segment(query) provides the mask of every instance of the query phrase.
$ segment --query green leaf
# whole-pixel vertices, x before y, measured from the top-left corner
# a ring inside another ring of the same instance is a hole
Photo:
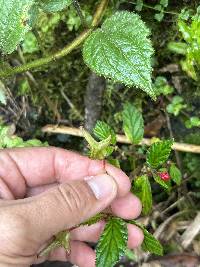
[[[143,227],[144,239],[142,244],[142,248],[144,251],[148,251],[148,252],[156,254],[162,256],[163,254],[163,248],[159,241],[150,233],[145,229]]]
[[[159,255],[163,256],[163,248],[159,241],[150,233],[147,231],[143,225],[134,220],[127,220],[126,222],[137,226],[142,230],[144,235],[144,239],[142,245],[143,250]]]
[[[123,114],[122,112],[123,120],[123,129],[127,137],[133,144],[137,144],[142,140],[144,133],[144,123],[142,115],[140,111],[135,108],[132,104],[128,103],[124,105]]]
[[[168,113],[174,114],[174,116],[178,116],[181,110],[186,108],[188,106],[182,102],[184,101],[183,98],[177,95],[173,97],[172,101],[168,106],[167,104],[167,109],[166,107]]]
[[[147,163],[150,167],[154,168],[158,168],[161,165],[166,162],[169,156],[171,151],[171,147],[173,143],[173,141],[171,140],[163,140],[165,141],[157,142],[151,145],[147,152]]]
[[[180,14],[179,15],[179,19],[182,20],[186,20],[187,21],[189,19],[190,15],[190,9],[185,8],[183,9],[182,9]]]
[[[182,184],[181,183],[182,177],[182,175],[180,171],[175,165],[176,164],[172,164],[170,167],[170,176],[173,181],[178,185]]]
[[[128,234],[127,226],[125,222],[121,219],[116,217],[112,217],[114,218],[110,218],[106,225],[104,230],[99,240],[96,250],[96,267],[113,267],[125,254],[127,246]]]
[[[164,189],[168,190],[170,187],[168,183],[164,181],[157,175],[153,175],[153,177],[156,183],[160,184]]]
[[[137,0],[135,9],[139,12],[142,10],[143,6],[143,0]]]
[[[134,261],[138,261],[137,255],[136,255],[134,251],[128,248],[127,249],[125,253],[125,256],[129,259],[127,260]]]
[[[45,12],[56,12],[60,11],[64,9],[72,3],[72,0],[42,0],[40,5],[41,9]]]
[[[24,53],[33,53],[40,50],[39,49],[39,48],[37,40],[35,36],[32,32],[28,32],[26,35],[22,44],[22,48]]]
[[[166,78],[162,76],[158,76],[155,81],[153,85],[155,89],[156,93],[156,95],[161,95],[159,94],[167,95],[173,93],[174,89],[173,87],[169,85]]]
[[[15,128],[12,124],[11,126],[0,125],[0,148],[10,148],[21,147],[25,147],[44,146],[48,146],[48,144],[47,142],[43,143],[39,140],[37,139],[33,139],[26,141],[25,142],[22,138],[15,135],[14,136]]]
[[[35,3],[32,5],[30,10],[29,11],[29,18],[28,23],[31,28],[34,27],[38,20],[37,21],[39,13],[40,12],[39,7],[37,0],[36,1],[34,0]]]
[[[197,13],[189,19],[188,18],[190,17],[189,10],[185,12],[183,11],[179,17],[178,22],[179,31],[182,33],[182,36],[186,43],[187,47],[186,51],[185,49],[185,55],[186,53],[185,59],[180,61],[183,70],[187,72],[187,74],[195,80],[198,80],[199,72],[198,70],[200,65],[200,49],[199,45],[200,37],[200,19],[199,8],[197,8]]]
[[[40,140],[36,139],[32,139],[30,140],[26,140],[28,141],[24,142],[24,147],[39,147],[48,146],[48,143],[46,142],[42,143]]]
[[[107,161],[114,166],[118,168],[120,168],[120,161],[117,159],[113,158],[109,158]]]
[[[169,6],[168,5],[168,0],[160,0],[160,4],[165,7]]]
[[[185,123],[186,128],[191,129],[189,128],[196,127],[200,127],[200,118],[195,116],[191,117],[190,116],[189,120],[186,120]]]
[[[187,50],[187,46],[188,47],[186,43],[182,42],[169,42],[167,46],[167,48],[171,51],[179,54],[186,55]]]
[[[25,141],[21,138],[17,136],[7,136],[3,141],[5,149],[6,148],[25,147],[39,147],[48,146],[48,144],[47,142],[43,143],[39,140],[37,139],[33,139],[26,141]]]
[[[121,82],[128,86],[135,86],[140,88],[155,99],[155,94],[152,88],[151,74],[152,70],[151,63],[151,57],[153,53],[151,42],[148,38],[150,33],[149,30],[138,15],[127,11],[120,11],[122,12],[117,12],[109,18],[105,20],[101,28],[93,32],[87,39],[84,44],[83,51],[83,57],[86,64],[96,73],[111,79],[116,82]]]
[[[3,53],[7,53],[9,54],[13,52],[16,48],[19,43],[23,40],[25,35],[30,29],[31,28],[28,22],[31,16],[30,11],[35,1],[33,0],[0,0],[0,49]]]
[[[17,136],[6,136],[3,141],[3,147],[6,148],[24,147],[24,143],[23,139]]]
[[[140,198],[141,202],[142,202],[143,210],[142,210],[144,215],[146,215],[151,211],[152,207],[152,199],[151,186],[147,175],[143,175],[139,177],[137,177],[134,181],[134,183],[131,191]]]
[[[155,19],[159,22],[161,22],[162,21],[164,16],[164,12],[162,10],[160,13],[156,13],[154,16]]]
[[[163,9],[162,5],[158,4],[154,6],[154,9],[160,11]]]
[[[113,129],[106,123],[102,121],[97,121],[97,122],[94,129],[93,130],[94,135],[101,140],[107,139],[110,135],[111,137],[111,144],[115,145],[116,143],[116,135]]]

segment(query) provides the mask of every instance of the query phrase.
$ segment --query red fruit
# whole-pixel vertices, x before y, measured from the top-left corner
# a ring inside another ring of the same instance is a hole
[[[159,174],[160,178],[164,181],[166,181],[170,180],[170,174],[169,176],[168,172],[162,172],[160,173]]]

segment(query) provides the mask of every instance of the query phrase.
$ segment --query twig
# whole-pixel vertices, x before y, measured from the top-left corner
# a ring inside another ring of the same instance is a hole
[[[64,92],[63,88],[60,88],[60,91],[62,96],[66,101],[69,106],[74,112],[79,119],[82,120],[84,119],[80,112],[79,112],[71,101],[68,97]]]
[[[73,0],[73,5],[77,12],[79,17],[80,17],[81,22],[84,27],[87,28],[87,24],[85,18],[83,14],[80,6],[79,1],[75,0]]]
[[[189,214],[196,213],[196,211],[194,210],[182,210],[184,211],[180,211],[174,214],[170,217],[168,218],[161,224],[159,226],[154,233],[155,238],[157,238],[158,239],[163,232],[164,234],[164,231],[168,224],[172,222],[170,221],[172,221],[178,217],[186,214],[189,213]]]
[[[88,29],[83,32],[76,38],[62,49],[58,51],[53,54],[47,56],[33,61],[22,65],[11,68],[5,69],[0,71],[0,78],[5,78],[11,75],[28,71],[35,69],[36,69],[51,62],[61,58],[67,55],[75,49],[81,44],[82,44],[85,39],[90,35],[93,30],[99,23],[103,13],[107,5],[109,0],[102,0],[95,13],[93,18],[92,25],[91,24],[92,28]]]
[[[58,133],[65,134],[82,137],[82,133],[78,128],[63,126],[51,125],[47,125],[42,128],[43,133],[44,132],[49,133]],[[172,149],[184,152],[196,153],[200,154],[200,146],[183,143],[179,143],[175,142],[172,147]],[[117,142],[127,144],[131,144],[131,143],[128,138],[124,135],[119,135],[118,133],[117,138]],[[152,143],[151,139],[145,138],[143,138],[139,145],[145,145],[150,146]]]
[[[92,23],[92,27],[95,27],[99,24],[105,9],[106,9],[106,8],[108,4],[109,0],[102,0],[99,6],[98,7],[96,12],[93,18]]]
[[[192,223],[191,223],[182,235],[181,238],[181,243],[184,248],[184,249],[188,248],[191,243],[196,236],[198,233],[199,235],[200,229],[200,212],[198,212]]]
[[[166,214],[168,212],[172,210],[176,207],[179,205],[177,204],[179,204],[183,201],[185,201],[185,196],[182,197],[177,200],[178,201],[173,202],[170,206],[165,209],[166,210],[161,211],[161,214],[158,215],[161,215]]]

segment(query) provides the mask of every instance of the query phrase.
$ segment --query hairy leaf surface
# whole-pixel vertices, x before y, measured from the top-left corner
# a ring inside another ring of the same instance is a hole
[[[159,241],[151,234],[145,229],[143,227],[144,239],[144,240],[142,244],[142,249],[149,252],[159,255],[163,256],[163,248]]]
[[[137,14],[124,11],[117,12],[105,21],[100,29],[98,29],[89,36],[84,45],[83,52],[83,58],[87,65],[95,72],[100,75],[102,75],[115,81],[123,83],[128,86],[135,86],[140,88],[152,97],[155,98],[155,94],[152,88],[151,74],[152,70],[151,65],[151,57],[153,53],[153,49],[150,41],[148,37],[150,33],[145,24]]]
[[[144,235],[144,239],[142,245],[143,250],[145,251],[159,255],[163,256],[163,248],[160,242],[150,233],[145,229],[144,225],[141,224],[134,220],[129,220],[126,222],[137,226],[142,230]]]
[[[140,111],[135,108],[132,104],[128,103],[129,104],[124,105],[123,116],[123,128],[125,133],[128,138],[133,144],[137,144],[142,140],[144,133],[144,123],[142,115]]]
[[[121,219],[116,217],[113,217],[108,221],[102,234],[98,243],[96,250],[96,267],[111,267],[115,265],[120,259],[121,257],[125,255],[126,249],[127,248],[128,232],[126,223]]]
[[[116,143],[116,135],[113,129],[106,123],[102,121],[97,121],[97,122],[94,129],[93,130],[93,131],[95,135],[95,136],[99,138],[99,140],[103,140],[109,138],[107,137],[111,136],[111,144],[115,145]]]
[[[41,9],[42,7],[43,11],[48,12],[55,12],[60,11],[67,7],[68,6],[72,3],[72,0],[42,0],[41,3]]]
[[[31,20],[31,11],[30,11],[33,6],[35,1],[33,0],[0,0],[0,50],[4,53],[11,53],[15,50],[17,46],[23,39],[25,35],[30,29],[30,28],[29,20]]]
[[[147,175],[143,175],[139,177],[138,177],[134,180],[133,189],[132,187],[132,192],[137,195],[140,199],[142,203],[143,208],[142,210],[144,215],[146,215],[151,211],[152,205],[152,196],[151,187],[148,176]]]
[[[172,180],[178,185],[182,184],[181,183],[182,177],[181,171],[174,165],[176,164],[172,164],[170,167],[170,175]]]
[[[161,164],[165,163],[169,156],[171,151],[171,147],[173,143],[173,141],[171,140],[163,140],[165,141],[157,142],[155,143],[151,145],[151,146],[147,152],[147,163],[150,167],[155,168],[159,167]]]

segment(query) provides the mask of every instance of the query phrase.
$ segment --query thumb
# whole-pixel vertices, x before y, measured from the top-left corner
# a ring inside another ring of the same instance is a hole
[[[20,205],[20,213],[25,213],[31,227],[30,231],[41,240],[45,241],[60,231],[68,229],[81,223],[103,210],[110,204],[117,194],[117,185],[114,179],[110,176],[106,174],[102,174],[96,176],[88,177],[81,181],[71,181],[51,189],[40,195],[30,198],[24,199],[24,205]]]

